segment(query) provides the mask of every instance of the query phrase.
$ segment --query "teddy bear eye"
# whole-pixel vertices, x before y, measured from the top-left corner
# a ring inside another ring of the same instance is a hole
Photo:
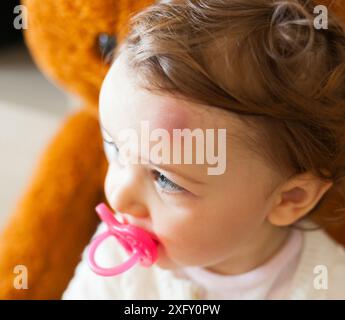
[[[98,48],[102,58],[106,63],[110,63],[112,58],[112,55],[117,44],[116,37],[116,36],[112,34],[102,33],[98,35]]]

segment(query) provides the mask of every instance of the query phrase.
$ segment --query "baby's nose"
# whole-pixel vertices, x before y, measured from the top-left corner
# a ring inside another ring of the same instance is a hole
[[[148,211],[144,203],[142,203],[139,197],[131,190],[126,189],[122,188],[118,188],[112,193],[110,202],[112,207],[116,212],[118,211],[127,215],[130,215],[139,218],[144,218],[148,216]]]
[[[144,218],[149,216],[149,213],[144,201],[141,196],[143,195],[139,192],[133,184],[121,184],[114,189],[111,194],[111,199],[109,199],[109,202],[112,207],[114,211],[118,211],[127,215],[130,215],[137,218]]]

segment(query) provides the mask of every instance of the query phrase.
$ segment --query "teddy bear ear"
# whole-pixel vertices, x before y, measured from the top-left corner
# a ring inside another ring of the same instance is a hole
[[[97,1],[87,0],[83,1],[65,0],[48,0],[44,1],[38,0],[20,0],[26,8],[28,19],[28,28],[24,32],[24,38],[36,63],[44,74],[56,84],[77,97],[86,105],[94,107],[98,106],[98,97],[101,84],[109,68],[113,51],[120,42],[124,32],[126,31],[130,16],[152,4],[155,0],[101,0]]]

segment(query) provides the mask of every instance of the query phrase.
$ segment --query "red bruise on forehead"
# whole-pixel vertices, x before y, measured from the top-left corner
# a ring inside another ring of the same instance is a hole
[[[174,106],[168,105],[170,106],[165,106],[160,109],[150,121],[150,127],[153,131],[153,129],[162,129],[166,130],[170,133],[173,133],[173,129],[181,129],[188,128],[190,124],[190,119],[191,115],[185,108],[185,106]]]

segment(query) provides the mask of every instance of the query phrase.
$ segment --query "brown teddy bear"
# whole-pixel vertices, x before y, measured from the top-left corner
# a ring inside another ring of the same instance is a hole
[[[54,1],[22,0],[28,11],[28,29],[24,34],[28,46],[37,64],[48,77],[81,99],[81,108],[65,120],[41,158],[28,188],[18,204],[0,238],[0,299],[59,299],[73,275],[75,268],[81,257],[81,252],[88,243],[99,221],[95,211],[95,206],[105,200],[103,186],[107,165],[104,155],[98,121],[98,96],[101,84],[109,66],[109,55],[126,33],[126,27],[130,15],[150,4],[154,0],[64,0]],[[345,5],[343,1],[325,1],[314,1],[328,6],[345,22]],[[21,276],[15,266],[26,266],[28,273],[28,288],[16,289],[14,283]],[[333,237],[345,244],[345,227],[338,224],[329,230]],[[320,216],[334,208],[334,195],[330,194],[318,211]]]
[[[29,187],[18,204],[0,238],[0,299],[36,299],[40,298],[59,299],[73,274],[83,248],[87,245],[99,221],[94,208],[99,202],[104,201],[103,184],[107,166],[103,151],[97,112],[99,88],[108,69],[107,54],[124,35],[129,15],[152,2],[147,0],[72,0],[48,1],[26,0],[22,3],[28,8],[28,29],[24,34],[28,46],[37,64],[48,77],[81,99],[81,108],[66,119],[38,163]],[[15,270],[16,265],[25,265],[28,271],[28,289],[19,290],[14,288]]]

